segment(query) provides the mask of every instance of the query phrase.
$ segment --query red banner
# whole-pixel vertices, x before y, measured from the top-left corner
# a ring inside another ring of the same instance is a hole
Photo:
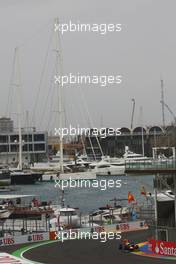
[[[168,256],[176,256],[176,242],[172,242],[160,241],[153,240],[149,241],[149,249],[154,253],[159,255]]]

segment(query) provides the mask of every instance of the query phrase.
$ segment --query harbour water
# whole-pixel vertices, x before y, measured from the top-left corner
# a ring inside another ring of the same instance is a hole
[[[153,192],[153,176],[151,175],[149,176],[133,176],[97,177],[98,181],[102,180],[106,180],[106,181],[111,179],[116,180],[121,180],[122,184],[121,188],[114,187],[112,188],[107,188],[106,190],[102,190],[99,188],[69,188],[65,189],[64,193],[65,201],[65,205],[69,205],[71,207],[75,207],[79,208],[82,213],[88,213],[97,208],[109,204],[113,204],[113,201],[109,201],[115,197],[118,199],[127,199],[128,194],[129,190],[134,196],[138,204],[141,204],[146,202],[145,196],[141,195],[140,191],[142,186],[145,186],[146,192]],[[32,195],[37,196],[39,200],[44,201],[52,201],[53,204],[57,204],[60,203],[60,198],[61,194],[59,188],[56,188],[54,182],[41,182],[34,185],[26,185],[16,186],[16,190],[10,193],[13,194],[28,194]],[[123,201],[119,203],[122,205],[126,205],[129,201]]]

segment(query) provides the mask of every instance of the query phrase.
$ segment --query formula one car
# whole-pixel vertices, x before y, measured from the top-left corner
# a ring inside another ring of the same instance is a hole
[[[139,250],[139,246],[133,242],[129,242],[128,240],[126,240],[122,241],[123,242],[119,245],[119,249],[121,250],[128,251],[138,251]]]

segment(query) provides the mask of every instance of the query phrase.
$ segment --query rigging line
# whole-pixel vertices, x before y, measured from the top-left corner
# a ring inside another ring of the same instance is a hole
[[[13,63],[11,76],[9,88],[8,91],[9,89],[8,95],[7,106],[5,112],[5,116],[8,115],[10,116],[10,111],[9,106],[11,106],[12,97],[14,97],[10,94],[13,92],[12,81],[13,83],[14,68],[15,64],[14,57],[13,55]],[[36,34],[39,35],[38,33],[42,30],[40,29],[46,28],[46,25],[50,24],[48,22],[52,20],[50,18],[50,20],[41,27],[29,38],[28,38],[26,42],[29,42],[29,39],[33,38]],[[23,43],[19,44],[18,47],[20,47],[20,48],[26,45]]]
[[[45,113],[47,109],[47,107],[46,107],[48,104],[50,92],[51,92],[50,101],[49,109],[48,113],[50,113],[51,115],[52,116],[52,109],[54,100],[55,87],[53,81],[53,77],[51,77],[51,81],[50,79],[51,85],[51,90],[49,85],[48,93],[44,104],[44,107],[43,112],[41,116],[40,123],[43,120]],[[48,116],[48,120],[47,127],[48,129],[50,125],[52,120],[52,117],[50,118]],[[52,76],[55,76],[54,75],[56,64],[53,68],[53,69],[52,73],[53,72]],[[41,126],[41,123],[40,124]]]
[[[92,142],[89,134],[88,133],[88,138],[89,142],[92,152],[95,162],[97,160],[96,157],[96,156]],[[82,111],[80,111],[82,118],[83,116],[83,115]],[[85,119],[86,119],[87,118],[85,118]],[[84,118],[83,118],[83,119],[84,119]]]
[[[12,66],[12,70],[11,75],[9,88],[8,99],[6,111],[6,115],[10,114],[9,115],[9,116],[13,113],[10,113],[10,108],[12,111],[13,107],[13,101],[15,101],[14,98],[16,95],[16,93],[14,87],[16,84],[15,85],[14,80],[16,77],[16,73],[17,75],[15,67],[17,67],[21,69],[21,65],[20,67],[21,62],[18,62],[18,65],[16,65],[16,56],[14,51],[14,53]],[[21,109],[24,109],[23,99],[22,101],[21,99]],[[22,99],[22,82],[21,84],[21,95],[20,95]],[[19,47],[16,47],[16,49],[19,49]],[[22,113],[21,111],[21,115],[22,117]],[[21,82],[21,77],[20,80]]]
[[[41,26],[32,34],[21,43],[18,43],[18,47],[19,47],[21,48],[26,46],[26,44],[30,43],[28,42],[35,38],[40,37],[41,32],[45,30],[46,30],[47,27],[46,26],[50,25],[52,20],[53,19],[49,19],[48,21]]]
[[[14,106],[13,100],[14,96],[15,98],[14,89],[12,85],[9,91],[9,96],[8,100],[9,102],[9,106],[7,108],[7,114],[6,112],[7,116],[10,116],[8,117],[12,118],[12,114],[14,114],[13,111],[13,104]]]
[[[64,97],[62,94],[62,110],[64,117],[63,116],[64,120],[65,126],[66,124],[66,113],[65,108]],[[52,92],[53,97],[52,99],[51,97],[50,113],[54,112],[52,110],[52,102],[54,102],[53,98],[54,100],[54,98],[55,86],[53,80],[53,78],[51,78],[51,81],[53,85],[53,94]],[[53,74],[58,72],[57,65],[57,60],[56,58],[54,69],[53,67],[53,72],[52,76],[53,76],[55,75]],[[52,121],[54,122],[54,120],[52,120],[52,118],[48,120],[48,128],[51,125]],[[59,37],[59,43],[60,41],[59,45],[61,48],[61,41]],[[58,87],[56,87],[56,92],[58,92]],[[61,53],[60,55],[60,60],[62,60]],[[62,91],[64,94],[63,88]],[[57,102],[55,102],[56,104],[57,107]],[[58,111],[59,110],[55,111],[58,112]],[[57,120],[56,123],[57,125]],[[57,96],[56,97],[57,99]]]
[[[50,121],[50,127],[56,127],[55,124],[57,123],[58,117],[57,112],[54,112],[52,115],[52,117]],[[53,137],[53,134],[55,137],[55,133],[54,135],[52,128],[50,131]],[[56,135],[56,138],[60,137]]]
[[[95,162],[96,160],[96,156],[93,146],[91,139],[89,134],[88,133],[88,138],[92,152]],[[84,115],[82,109],[79,108],[79,111],[81,115],[82,120],[85,121],[86,119],[85,113]],[[81,137],[81,138],[83,145],[85,153],[87,153],[86,150],[85,144],[84,144],[82,136]],[[84,122],[83,122],[85,126],[86,128],[86,123]]]
[[[19,93],[20,97],[20,105],[21,103],[20,108],[21,114],[20,112],[21,120],[21,125],[23,124],[24,126],[24,108],[25,110],[23,97],[24,87],[24,83],[23,85],[22,80],[21,75],[22,77],[21,68],[22,70],[21,63],[21,59],[18,59],[18,63],[17,67],[20,69],[18,69],[19,71],[20,76],[19,74],[19,76],[20,80],[19,78],[20,82],[20,95]],[[21,53],[21,49],[18,47],[17,47],[19,51],[20,49],[20,58],[22,58]]]
[[[63,53],[62,43],[61,38],[59,32],[58,34],[58,51],[59,51],[58,55],[60,60],[60,65],[59,63],[60,69],[60,76],[63,76],[64,74],[64,68]],[[61,106],[61,108],[60,108],[62,112],[63,113],[59,113],[62,115],[62,121],[66,120],[65,119],[65,106],[64,89],[61,85],[60,88],[60,93],[59,93],[59,89],[57,89],[58,94],[58,98],[60,94],[61,98],[62,98],[62,102],[60,102]],[[59,75],[59,72],[55,71],[57,72],[55,73]]]
[[[74,118],[74,119],[77,123],[79,125],[78,119],[76,114],[74,110],[76,105],[78,110],[81,114],[82,120],[84,120],[82,111],[80,110],[79,105],[74,102],[73,103],[73,98],[75,97],[70,98],[72,99],[70,103],[69,101],[70,110]],[[84,153],[86,153],[86,150],[82,134],[80,136],[82,145],[83,147]],[[74,104],[74,108],[73,106]]]
[[[80,93],[83,101],[84,103],[85,109],[88,115],[89,121],[91,126],[94,127],[93,122],[88,109],[84,95],[82,89],[80,87],[79,85],[79,87]],[[102,156],[104,156],[104,154],[98,138],[97,135],[95,137],[98,144],[98,146],[100,150]]]
[[[51,78],[48,83],[47,85],[48,89],[46,90],[46,94],[44,95],[43,96],[41,104],[41,114],[40,112],[41,118],[39,120],[39,125],[41,128],[42,124],[43,119],[44,121],[43,125],[46,129],[47,118],[50,118],[47,115],[47,113],[51,113],[52,112],[51,105],[51,104],[53,101],[54,88],[53,83],[53,78]],[[54,76],[53,72],[52,74],[51,72],[51,76]]]
[[[35,115],[37,107],[38,100],[40,95],[42,85],[43,77],[46,69],[47,59],[48,61],[50,47],[53,36],[53,33],[52,30],[49,36],[49,40],[48,42],[46,54],[45,54],[43,66],[39,82],[37,92],[36,98],[34,104],[32,116],[32,122],[34,125],[35,121],[34,121],[35,119]]]
[[[52,108],[54,104],[51,103],[54,102],[54,97],[55,99],[54,93],[55,95],[54,91],[55,92],[53,88],[52,94],[50,100],[50,105],[48,113],[49,113],[48,120],[47,125],[46,123],[46,128],[47,130],[52,129],[54,129],[52,127],[52,123],[54,122],[53,119],[53,115],[54,117]]]
[[[42,118],[45,116],[45,113],[47,109],[48,103],[50,96],[51,89],[52,91],[52,95],[54,91],[53,90],[54,90],[53,85],[54,87],[53,78],[54,75],[56,64],[53,68],[50,79],[49,83],[51,83],[51,87],[49,84],[48,87],[48,93],[46,95],[45,102],[43,99],[44,104],[43,102],[43,110],[41,115],[40,124],[41,125]]]
[[[48,100],[49,96],[48,94],[47,97],[45,105],[47,105]],[[50,118],[48,124],[49,126],[52,120]],[[46,108],[45,106],[43,113],[44,116],[46,109]],[[56,68],[57,65],[55,65],[55,72],[57,72],[57,68],[56,70],[57,66]],[[61,55],[62,54],[59,54],[60,60],[62,60]],[[61,47],[61,43],[59,43],[60,48]],[[63,114],[65,111],[66,110],[63,110]],[[57,59],[55,63],[57,64]],[[52,96],[51,98],[51,103],[52,101]],[[54,90],[53,93],[51,94],[54,94]],[[52,110],[49,111],[52,112]],[[54,77],[54,72],[53,75]],[[52,79],[53,81],[53,78]],[[50,108],[51,110],[51,107]]]
[[[66,127],[68,119],[66,109],[66,103],[64,89],[63,92],[63,97],[62,95],[63,99],[63,122],[65,126]]]
[[[46,56],[44,65],[45,65],[42,70],[42,74],[40,80],[40,82],[38,88],[37,95],[35,99],[35,104],[33,109],[33,113],[32,120],[33,124],[36,125],[35,122],[39,121],[35,119],[37,110],[38,108],[38,112],[42,112],[40,111],[39,110],[39,106],[41,110],[42,109],[41,106],[44,101],[43,99],[45,88],[47,88],[48,82],[47,77],[44,75],[48,75],[47,74],[49,67],[48,61],[47,56],[48,58],[49,51],[47,51],[47,55]],[[45,105],[44,106],[45,108]]]
[[[55,87],[55,85],[53,81],[53,76],[51,79],[51,80],[53,88],[53,94],[52,92],[53,97],[51,99],[50,109],[50,113],[54,112],[52,110],[52,106],[55,104],[56,104],[56,107],[58,102],[56,102],[54,103],[54,93],[55,91],[58,92],[58,87]],[[54,73],[57,73],[57,58],[55,61],[55,66],[53,68],[53,72],[52,77],[53,75],[54,77]],[[48,127],[50,126],[52,122],[52,118],[48,120]],[[63,113],[65,113],[65,107],[63,104]],[[57,96],[55,97],[56,99],[57,97]],[[55,111],[58,112],[58,110]],[[65,114],[64,117],[65,119]],[[57,125],[57,120],[56,123]],[[53,101],[53,105],[52,104]],[[54,123],[54,120],[53,121]]]
[[[89,134],[88,137],[91,148],[94,159],[95,161],[96,159],[96,155],[91,141],[90,136]],[[85,152],[87,156],[87,153],[85,143],[81,134],[81,141],[83,146],[84,152],[84,154]],[[81,117],[83,121],[85,121],[86,117],[85,119],[83,115],[82,108],[81,110],[79,105],[79,112],[81,113]],[[85,125],[85,122],[83,122],[84,123]]]
[[[8,95],[7,104],[5,116],[9,116],[8,115],[10,116],[10,106],[12,106],[11,102],[12,98],[12,94],[10,93],[13,93],[13,84],[12,86],[13,82],[14,75],[15,61],[15,52],[13,55],[12,67],[11,72],[10,82],[8,90]]]

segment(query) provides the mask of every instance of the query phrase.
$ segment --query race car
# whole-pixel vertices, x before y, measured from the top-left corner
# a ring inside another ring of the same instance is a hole
[[[119,248],[120,250],[129,251],[138,251],[139,249],[139,248],[138,244],[136,244],[133,242],[128,241],[126,238],[125,241],[124,239],[120,245],[119,244]]]

